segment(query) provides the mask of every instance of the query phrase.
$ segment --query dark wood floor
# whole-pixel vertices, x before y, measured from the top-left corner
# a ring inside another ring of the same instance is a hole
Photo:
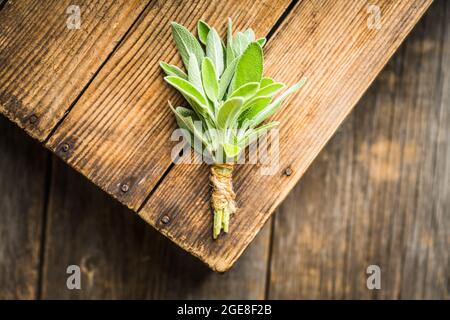
[[[274,219],[270,221],[231,271],[224,275],[213,273],[194,258],[171,243],[137,217],[47,152],[4,118],[0,117],[0,298],[32,299],[37,298],[218,298],[359,298],[450,298],[450,267],[449,263],[450,229],[450,2],[441,0],[435,2],[339,130],[280,208]],[[68,290],[66,286],[66,267],[72,264],[80,265],[82,273],[82,290]],[[377,264],[381,269],[381,290],[368,290],[366,286],[366,267]]]

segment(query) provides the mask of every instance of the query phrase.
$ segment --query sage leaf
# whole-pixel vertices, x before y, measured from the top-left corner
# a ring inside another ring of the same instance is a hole
[[[249,43],[255,41],[255,35],[254,31],[250,28],[248,29],[244,32],[244,33],[249,41]]]
[[[193,107],[197,109],[197,113],[201,114],[206,115],[209,111],[205,97],[195,88],[195,86],[188,81],[184,79],[180,78],[176,76],[168,76],[164,78],[166,82],[173,86],[176,89],[190,102]]]
[[[245,100],[246,100],[254,96],[257,92],[259,88],[259,83],[257,82],[251,82],[243,85],[234,91],[230,96],[230,98],[237,97],[241,97]]]
[[[219,91],[218,100],[223,99],[224,96],[226,91],[229,86],[234,75],[238,59],[234,59],[227,67],[223,73],[220,79],[219,84]]]
[[[258,125],[266,119],[275,113],[285,99],[293,93],[303,86],[306,81],[306,78],[303,78],[302,80],[292,87],[287,90],[277,99],[270,104],[256,115],[253,119],[252,127],[253,126],[254,127]]]
[[[250,120],[250,121],[254,119],[258,113],[265,109],[270,103],[273,99],[270,97],[266,97],[262,96],[264,97],[256,97],[245,103],[241,114],[239,118],[239,122],[240,124],[244,122],[246,120]]]
[[[235,122],[242,106],[244,100],[240,97],[234,97],[236,98],[231,98],[226,101],[220,108],[216,119],[218,127],[222,129],[225,129]]]
[[[226,56],[226,65],[228,66],[235,60],[236,56],[235,57],[232,41],[233,43],[232,32],[232,22],[230,18],[228,19],[227,32],[227,37]]]
[[[258,91],[256,94],[256,96],[273,96],[285,87],[286,86],[282,83],[275,83],[268,85],[258,90]]]
[[[255,41],[262,47],[264,47],[264,44],[265,46],[267,40],[265,39],[267,38],[260,38]]]
[[[247,48],[239,59],[237,64],[235,76],[232,85],[233,89],[238,88],[243,85],[250,82],[260,82],[262,77],[263,67],[263,60],[262,49],[256,42],[252,42]]]
[[[202,61],[204,56],[204,52],[201,46],[195,37],[184,27],[175,22],[172,22],[172,33],[177,47],[179,51],[184,64],[187,70],[189,65],[189,54],[192,52],[196,57],[199,64]]]
[[[240,32],[238,32],[233,40],[233,48],[236,56],[240,56],[246,49],[250,42],[246,35],[244,33]]]
[[[232,158],[236,157],[241,151],[241,149],[238,145],[230,144],[223,144],[224,153],[225,152],[227,157]]]
[[[208,57],[204,57],[202,64],[202,68],[201,72],[202,72],[203,85],[206,95],[212,102],[216,102],[219,94],[219,87],[217,75],[213,61]]]
[[[218,76],[220,76],[224,69],[224,63],[223,48],[221,40],[217,32],[213,27],[208,34],[206,42],[206,55],[211,59],[214,64]]]
[[[189,65],[188,70],[188,79],[190,83],[191,83],[196,87],[199,92],[203,94],[203,88],[201,72],[196,57],[193,53],[190,53]]]
[[[279,125],[279,121],[274,121],[259,127],[255,129],[250,129],[245,135],[242,140],[237,143],[243,148],[243,149],[253,142],[261,135],[265,133],[269,130]]]
[[[171,65],[165,62],[161,61],[160,64],[161,67],[168,77],[169,76],[177,76],[184,79],[187,79],[188,77],[184,71],[177,67],[173,65]]]
[[[198,35],[199,38],[202,43],[206,45],[206,42],[208,34],[211,28],[207,23],[201,20],[199,20],[197,25]]]
[[[268,77],[264,77],[264,79],[263,77],[260,84],[260,88],[263,88],[269,85],[274,83],[275,82],[272,78]]]

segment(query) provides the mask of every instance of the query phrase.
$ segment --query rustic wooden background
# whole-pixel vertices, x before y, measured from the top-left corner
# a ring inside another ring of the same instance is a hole
[[[223,275],[215,273],[152,229],[135,214],[119,204],[50,154],[4,118],[0,116],[0,298],[32,299],[37,298],[204,298],[359,298],[450,298],[449,258],[450,222],[450,2],[438,0],[431,7],[334,137],[309,169],[303,178],[231,271]],[[80,265],[82,272],[82,289],[70,291],[66,287],[66,267],[71,264]],[[366,287],[366,267],[372,264],[380,265],[382,272],[382,289],[370,291]]]

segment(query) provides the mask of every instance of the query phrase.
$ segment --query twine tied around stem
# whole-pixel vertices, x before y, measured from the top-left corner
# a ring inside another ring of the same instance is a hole
[[[228,232],[230,215],[236,212],[235,194],[233,190],[232,181],[233,164],[221,163],[211,165],[210,170],[210,180],[212,188],[211,205],[214,211],[214,222],[213,237],[217,238],[222,229],[226,232]]]

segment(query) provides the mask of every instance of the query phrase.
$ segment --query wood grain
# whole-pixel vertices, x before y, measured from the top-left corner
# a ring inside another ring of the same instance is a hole
[[[225,275],[217,274],[163,237],[130,210],[122,206],[60,161],[55,161],[52,180],[46,235],[45,254],[43,270],[42,299],[260,299],[264,298],[267,270],[267,263],[269,247],[269,229],[264,230],[254,242],[233,270]],[[66,268],[72,264],[79,265],[81,270],[81,290],[68,290],[66,286]]]
[[[216,270],[225,271],[229,269],[294,185],[358,100],[413,26],[432,1],[377,1],[382,13],[382,28],[378,30],[367,28],[367,6],[365,2],[351,1],[301,1],[284,21],[266,48],[266,74],[291,85],[304,74],[309,78],[308,83],[274,118],[281,121],[280,140],[280,163],[278,172],[270,177],[259,174],[257,166],[245,165],[238,167],[235,174],[235,186],[240,209],[233,219],[230,235],[213,242],[211,235],[212,222],[208,198],[207,167],[192,165],[176,165],[169,173],[140,213],[143,218],[171,239]],[[171,216],[171,223],[164,225],[159,221],[163,215]],[[291,176],[284,176],[284,170],[289,167],[292,172]]]
[[[45,203],[45,199],[48,152],[43,149],[12,124],[3,117],[0,117],[0,299],[33,299],[37,297],[39,276],[40,248],[41,233]]]
[[[182,1],[174,0],[162,2],[148,9],[144,17],[131,32],[117,52],[105,66],[49,141],[48,146],[77,170],[130,208],[138,209],[171,163],[170,152],[173,144],[170,140],[170,136],[175,126],[175,121],[167,103],[168,99],[175,103],[181,102],[180,96],[165,83],[158,62],[162,60],[180,65],[180,60],[171,36],[170,22],[174,20],[193,30],[198,20],[202,18],[225,33],[226,17],[231,16],[235,22],[235,28],[240,29],[251,26],[258,35],[265,35],[287,7],[289,1],[236,1]],[[61,148],[66,144],[71,148],[68,152]],[[125,184],[129,191],[123,192],[121,186]]]
[[[448,284],[449,264],[450,182],[450,62],[450,23],[448,19],[450,6],[444,1],[437,1],[417,27],[362,100],[280,208],[275,220],[273,251],[271,265],[270,298],[277,299],[319,299],[448,299],[450,295]],[[366,286],[366,268],[373,264],[381,266],[381,290],[368,290]]]
[[[66,11],[69,6],[73,4],[70,0],[54,0],[48,1],[24,0],[22,1],[8,1],[0,12],[0,111],[35,138],[41,141],[45,140],[51,131],[105,60],[148,2],[144,1],[83,1],[80,5],[81,29],[69,29],[66,24],[69,15]]]

